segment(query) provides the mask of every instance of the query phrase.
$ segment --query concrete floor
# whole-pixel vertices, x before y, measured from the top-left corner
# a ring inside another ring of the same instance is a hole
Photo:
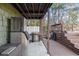
[[[42,41],[38,42],[29,43],[28,46],[25,47],[23,54],[23,56],[49,56],[49,54],[47,54],[47,51]],[[77,54],[76,54],[64,46],[57,42],[52,40],[50,40],[49,51],[51,56],[77,56]],[[46,40],[43,41],[46,42]],[[45,43],[45,45],[46,45],[46,44]]]
[[[47,51],[43,43],[42,42],[42,41],[38,42],[35,42],[29,43],[27,47],[25,47],[23,54],[23,56],[49,56],[47,53]]]

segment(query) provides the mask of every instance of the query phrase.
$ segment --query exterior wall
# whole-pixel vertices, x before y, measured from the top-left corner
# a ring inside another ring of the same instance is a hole
[[[21,33],[19,32],[11,32],[11,36],[10,40],[11,38],[11,43],[20,43],[21,41]]]
[[[13,7],[8,4],[0,4],[0,46],[6,44],[7,42],[7,37],[8,25],[7,19],[12,18],[10,17],[15,17],[16,15],[20,16],[16,13],[18,12],[13,9],[15,8],[11,8]],[[12,10],[13,10],[13,11],[12,12]]]
[[[7,40],[7,18],[11,17],[8,13],[1,9],[0,10],[0,46],[7,43],[6,38]]]
[[[21,14],[11,5],[7,3],[0,3],[0,8],[4,10],[10,14],[12,15],[10,16],[14,15],[12,16],[21,16]]]
[[[11,17],[11,24],[10,37],[10,43],[20,43],[21,41],[20,42],[21,38],[21,33],[24,29],[23,25],[24,27],[23,21],[24,23],[24,18],[22,17]]]
[[[1,46],[5,44],[8,42],[9,43],[8,41],[10,41],[10,43],[14,43],[15,44],[15,43],[22,43],[18,47],[16,47],[16,49],[9,54],[10,56],[22,55],[22,50],[24,45],[25,46],[27,44],[27,39],[24,33],[20,32],[23,31],[24,28],[23,27],[25,25],[23,24],[24,23],[23,17],[21,17],[22,16],[17,13],[17,11],[15,11],[15,9],[11,7],[9,4],[0,4],[0,46]],[[11,34],[9,35],[9,33]],[[10,36],[9,38],[8,36]],[[9,20],[11,20],[9,21]],[[12,24],[10,25],[10,24]],[[10,22],[10,23],[9,23]],[[11,27],[10,26],[11,26]],[[10,27],[10,28],[9,27]],[[12,32],[11,32],[12,31]],[[22,48],[22,49],[21,49]],[[16,53],[15,53],[16,52]]]
[[[20,31],[18,32],[23,31],[24,27],[24,23],[23,25],[24,21],[24,18],[22,17],[11,17],[11,31],[18,31],[16,32]]]

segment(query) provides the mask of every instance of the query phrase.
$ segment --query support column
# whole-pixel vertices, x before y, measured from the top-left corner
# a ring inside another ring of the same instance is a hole
[[[50,55],[49,48],[50,50],[50,45],[49,47],[50,43],[49,40],[50,42],[50,31],[49,33],[50,27],[50,22],[49,24],[50,20],[50,11],[48,9],[48,33],[47,37],[48,35],[47,46],[47,51]]]
[[[40,19],[40,32],[41,34],[42,26],[42,21],[41,20],[43,19]]]
[[[41,19],[40,22],[40,39],[42,39],[43,33],[43,19]]]

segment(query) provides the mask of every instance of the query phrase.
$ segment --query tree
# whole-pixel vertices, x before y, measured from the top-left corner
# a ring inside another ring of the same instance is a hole
[[[38,20],[28,20],[28,26],[39,26],[40,25],[40,21]]]
[[[73,32],[74,25],[77,25],[78,14],[77,10],[71,9],[69,12],[69,22],[71,26]]]
[[[53,15],[53,20],[56,24],[57,21],[58,24],[60,20],[62,20],[63,15],[62,14],[63,12],[61,11],[65,8],[64,7],[65,4],[61,3],[53,3],[51,7]],[[53,12],[54,12],[54,13],[53,14]]]
[[[59,18],[62,17],[59,15],[63,12],[60,11],[64,9],[64,4],[62,3],[54,3],[56,4],[52,4],[51,9],[52,7],[52,12],[54,8],[57,14],[57,19],[60,20]]]

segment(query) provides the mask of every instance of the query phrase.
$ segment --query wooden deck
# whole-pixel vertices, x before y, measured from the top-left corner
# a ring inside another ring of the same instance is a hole
[[[52,56],[77,56],[77,54],[76,54],[69,49],[57,42],[52,40],[48,41],[50,42],[49,47],[49,54]],[[47,40],[45,39],[43,39],[43,42],[47,49]]]

